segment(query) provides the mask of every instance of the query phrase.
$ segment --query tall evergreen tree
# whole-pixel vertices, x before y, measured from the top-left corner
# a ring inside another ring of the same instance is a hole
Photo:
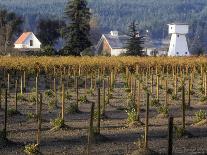
[[[65,30],[63,36],[64,34],[65,42],[65,46],[63,50],[63,53],[66,55],[71,55],[80,56],[80,53],[84,50],[92,45],[89,38],[90,34],[90,24],[91,14],[89,9],[87,6],[87,1],[85,0],[69,0],[69,2],[67,4],[65,11],[65,13],[70,22],[69,23],[69,24]]]
[[[129,33],[128,35],[129,37],[126,48],[126,50],[127,48],[126,55],[139,56],[143,56],[144,52],[143,49],[142,45],[143,47],[144,41],[144,37],[140,36],[137,30],[136,24],[134,20],[130,25],[129,28]]]

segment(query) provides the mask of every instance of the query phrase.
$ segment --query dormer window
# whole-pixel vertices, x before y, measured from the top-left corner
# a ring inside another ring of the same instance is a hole
[[[30,40],[30,46],[33,46],[33,40]]]

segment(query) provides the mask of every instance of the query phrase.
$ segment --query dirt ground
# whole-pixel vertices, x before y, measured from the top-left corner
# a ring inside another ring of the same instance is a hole
[[[65,114],[65,122],[70,128],[57,131],[51,131],[51,126],[50,121],[56,118],[61,111],[61,103],[59,103],[59,107],[49,112],[48,107],[48,101],[49,99],[44,96],[42,116],[43,120],[42,125],[41,141],[40,150],[43,155],[86,155],[87,139],[87,134],[89,121],[90,109],[91,104],[87,103],[80,104],[79,106],[81,113],[71,114]],[[127,127],[127,115],[124,109],[127,105],[127,94],[122,86],[121,81],[117,81],[110,104],[107,105],[106,114],[108,118],[101,121],[101,134],[109,138],[106,141],[93,144],[92,149],[92,155],[125,155],[130,154],[138,148],[135,142],[137,142],[144,133],[144,126],[140,127]],[[13,142],[7,146],[0,145],[0,155],[19,155],[23,154],[24,146],[36,142],[36,134],[37,124],[35,120],[26,118],[29,112],[35,113],[35,105],[26,101],[18,101],[18,111],[22,113],[8,118],[8,139]],[[192,109],[186,111],[186,128],[193,136],[190,138],[185,137],[178,139],[174,138],[173,145],[173,150],[174,154],[184,154],[189,155],[198,154],[202,155],[207,154],[207,124],[200,127],[191,126],[195,119],[195,112],[201,109],[206,111],[207,105],[200,103],[198,98],[195,93],[192,99]],[[157,118],[158,113],[155,108],[150,107],[149,132],[149,148],[154,151],[164,154],[167,152],[167,130],[168,118]],[[181,103],[181,99],[177,101],[172,101],[169,96],[170,109],[170,113],[174,118],[174,123],[176,126],[181,125],[181,118],[182,114]],[[75,102],[75,89],[70,89],[70,90],[73,99],[65,101],[66,107],[70,105],[70,103]],[[8,109],[14,108],[14,94],[11,93],[8,104]],[[0,128],[3,128],[4,111],[0,109]],[[92,96],[88,93],[87,97],[89,101],[95,101],[97,97],[96,95]],[[144,106],[146,98],[144,93],[142,93],[142,109],[146,108]],[[161,91],[160,100],[163,105],[164,103],[164,93]],[[144,110],[141,114],[141,119],[144,123],[145,117]],[[80,92],[83,96],[84,91],[82,88]],[[2,104],[5,102],[2,99]],[[96,127],[96,122],[93,123]]]

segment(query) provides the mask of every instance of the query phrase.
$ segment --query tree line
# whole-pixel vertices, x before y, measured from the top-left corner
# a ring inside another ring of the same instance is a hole
[[[61,20],[55,20],[44,18],[39,19],[37,26],[37,36],[42,44],[43,51],[47,55],[52,55],[56,54],[54,46],[58,39],[61,38],[64,40],[64,47],[60,50],[58,54],[63,55],[69,55],[80,56],[83,52],[87,50],[91,50],[92,44],[90,36],[91,28],[93,24],[92,14],[86,0],[70,0],[66,5],[64,15],[65,13],[65,21]],[[0,34],[2,42],[2,46],[6,54],[8,47],[12,48],[13,44],[12,41],[14,36],[20,33],[20,28],[23,22],[22,18],[18,16],[12,12],[12,13],[2,8],[0,11]],[[128,43],[126,47],[128,49],[125,55],[136,55],[143,56],[142,48],[141,44],[143,44],[143,37],[138,36],[137,33],[138,32],[135,21],[133,21],[129,28],[129,38]]]

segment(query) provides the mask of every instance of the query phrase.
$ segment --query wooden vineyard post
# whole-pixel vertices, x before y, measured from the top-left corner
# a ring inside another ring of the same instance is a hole
[[[188,82],[188,106],[190,109],[191,103],[191,79],[189,77]]]
[[[64,83],[62,83],[62,106],[61,117],[64,123],[64,118],[65,104],[65,92]]]
[[[23,94],[23,78],[21,74],[20,83],[20,90],[22,96]]]
[[[23,75],[23,87],[25,93],[26,91],[26,72],[24,70]]]
[[[42,118],[41,113],[42,115],[42,95],[40,92],[40,97],[39,108],[37,118],[38,119],[37,124],[38,127],[37,132],[37,144],[39,147],[40,143],[41,135],[41,130]]]
[[[6,140],[7,138],[7,88],[5,91],[5,103],[4,116],[4,122],[3,135],[3,139]]]
[[[144,145],[145,149],[148,149],[148,130],[149,116],[149,98],[150,94],[148,92],[147,95],[147,101],[146,106],[145,121],[145,144]]]
[[[138,92],[136,93],[138,93],[136,101],[137,105],[137,121],[140,121],[140,104],[141,90],[140,82],[138,79],[138,84],[137,88],[138,86],[137,90]]]
[[[165,106],[168,106],[168,82],[169,81],[165,80]]]
[[[97,135],[100,135],[100,121],[101,119],[100,114],[101,116],[100,107],[100,89],[98,86],[97,92],[98,96],[97,97],[97,106],[98,110],[97,108],[98,113],[97,120]]]
[[[153,83],[154,79],[153,74],[151,74],[151,94],[153,94],[153,87],[154,81]]]
[[[0,87],[0,109],[2,109],[2,89]]]
[[[79,107],[78,103],[79,105],[79,87],[78,89],[79,85],[78,87],[79,83],[78,84],[79,77],[77,77],[75,78],[75,82],[76,96],[76,109],[78,112]]]
[[[85,91],[85,95],[87,95],[87,74],[85,77],[85,89],[84,87]]]
[[[107,100],[107,104],[109,104],[110,98],[110,79],[111,78],[107,77],[107,97],[108,95]]]
[[[103,79],[103,109],[102,114],[105,115],[105,109],[106,105],[105,102],[106,104],[105,99],[105,79]]]
[[[169,117],[168,124],[168,155],[172,155],[173,147],[173,117]]]
[[[175,74],[174,85],[174,95],[177,96],[177,74]]]
[[[207,97],[207,73],[205,73],[205,83],[204,87],[205,89],[204,88],[205,92],[205,96]]]
[[[185,101],[185,85],[183,82],[182,89],[182,127],[184,131],[185,129],[185,108],[186,110]]]
[[[8,72],[7,77],[7,85],[8,95],[10,92],[10,74]]]
[[[159,102],[159,75],[157,75],[156,90],[156,97]]]
[[[57,108],[57,95],[56,82],[56,78],[54,78],[53,81],[53,90],[54,88],[53,92],[54,91],[55,105]]]
[[[94,132],[93,124],[94,116],[94,109],[95,103],[93,102],[91,106],[90,119],[89,124],[88,139],[88,140],[87,155],[91,155],[91,145],[93,140]]]
[[[16,79],[15,84],[15,110],[17,113],[17,106],[18,98],[17,100],[18,96],[18,81]]]
[[[37,73],[36,80],[36,116],[38,113],[38,75]]]

